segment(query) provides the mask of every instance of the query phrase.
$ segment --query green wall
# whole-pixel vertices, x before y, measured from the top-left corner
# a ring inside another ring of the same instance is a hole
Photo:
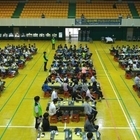
[[[102,35],[103,36],[105,37],[106,36],[110,36],[110,38],[113,34],[117,41],[118,40],[126,40],[127,28],[128,27],[81,27],[81,29],[81,30],[86,31],[90,31],[90,37],[94,40],[92,41],[97,40],[101,40]],[[63,33],[63,37],[60,39],[61,38],[56,38],[60,40],[65,40],[65,28],[67,27],[27,27],[23,26],[25,27],[19,27],[20,33],[46,33],[44,34],[48,33],[52,34],[54,33],[58,35],[59,32],[62,32]],[[14,28],[13,26],[9,27],[7,27],[3,26],[5,27],[0,27],[0,33],[2,33],[2,34],[6,32],[7,33],[13,32],[13,28]],[[140,36],[140,28],[136,28],[135,26],[134,30],[133,35],[137,37],[138,36]],[[45,40],[49,39],[48,40],[51,38],[44,38]],[[75,28],[80,28],[80,27],[72,27]],[[37,39],[39,38],[35,38],[33,39]],[[0,38],[3,39],[5,38]],[[68,26],[67,28],[69,28]]]
[[[125,40],[126,38],[126,34],[127,28],[123,27],[88,27],[86,28],[81,28],[81,30],[89,30],[90,32],[90,37],[94,40],[101,40],[101,37],[108,37],[106,36],[112,37],[113,34],[114,36],[117,40]]]

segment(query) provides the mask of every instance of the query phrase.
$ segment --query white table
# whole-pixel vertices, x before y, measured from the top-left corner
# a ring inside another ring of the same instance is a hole
[[[105,37],[105,42],[108,43],[113,43],[114,42],[112,38],[110,37]]]

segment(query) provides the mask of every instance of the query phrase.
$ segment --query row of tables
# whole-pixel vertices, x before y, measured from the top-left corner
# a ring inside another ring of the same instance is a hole
[[[86,134],[88,133],[82,132],[75,134],[75,132],[69,129],[66,129],[62,132],[63,131],[59,132],[56,136],[55,131],[50,132],[46,132],[42,134],[43,133],[38,133],[38,137],[37,140],[87,140],[86,138]],[[93,132],[93,139],[91,140],[101,140],[99,132]]]
[[[68,128],[64,128],[64,131],[60,131],[57,135],[55,131],[47,132],[42,133],[42,132],[41,128],[40,131],[39,131],[37,136],[37,140],[48,140],[46,139],[51,140],[86,140],[86,134],[87,134],[86,132],[82,132],[76,133],[72,130]],[[84,112],[84,106],[82,101],[76,102],[77,101],[65,100],[64,101],[60,101],[57,103],[57,107],[59,107],[61,111],[70,111],[68,112],[75,111]],[[93,140],[101,140],[100,134],[97,130],[97,132],[93,132]],[[90,102],[91,106],[95,106],[93,102]]]

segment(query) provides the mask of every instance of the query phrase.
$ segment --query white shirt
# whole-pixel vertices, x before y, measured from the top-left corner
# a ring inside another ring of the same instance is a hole
[[[63,84],[63,89],[64,91],[68,91],[68,84],[66,83]]]
[[[90,100],[94,100],[92,98],[92,96],[89,89],[86,91],[86,96],[90,97]]]
[[[54,103],[52,101],[49,106],[49,115],[52,116],[56,114],[56,107]]]
[[[139,87],[140,87],[140,79],[137,75],[134,79],[134,83]]]
[[[136,69],[137,68],[137,64],[133,64],[133,68]]]
[[[60,83],[61,87],[63,85],[63,81],[58,77],[56,77],[55,81],[59,83]]]
[[[58,98],[57,92],[55,91],[53,91],[51,95],[51,99],[52,101],[57,98]]]
[[[96,81],[96,80],[95,76],[92,76],[90,80],[91,80],[92,83]]]

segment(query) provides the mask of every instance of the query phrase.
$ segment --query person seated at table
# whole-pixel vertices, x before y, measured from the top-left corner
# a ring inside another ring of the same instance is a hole
[[[88,89],[88,84],[86,79],[83,79],[83,76],[81,80],[83,81],[81,85],[82,87],[81,92],[85,92],[86,93]]]
[[[52,116],[56,115],[58,119],[60,119],[58,118],[62,116],[62,111],[61,113],[59,106],[57,109],[56,105],[58,101],[57,99],[53,99],[53,100],[50,104],[48,108],[50,109],[48,109],[49,111],[48,112],[50,116]]]
[[[133,62],[132,67],[133,69],[137,69],[138,68],[136,62]]]
[[[51,95],[51,101],[54,101],[52,100],[57,99],[59,101],[64,101],[62,100],[64,99],[59,97],[57,92],[55,88],[54,88]]]
[[[72,92],[71,96],[72,100],[77,101],[83,101],[83,99],[79,91],[78,90],[74,90],[76,91]]]
[[[53,89],[49,87],[47,82],[46,80],[42,86],[42,90],[45,92],[51,92],[52,90]]]
[[[16,62],[13,62],[11,66],[8,70],[8,73],[13,76],[15,76],[18,72],[18,64],[17,66]]]
[[[63,86],[63,82],[64,83],[62,78],[61,78],[59,74],[58,73],[55,79],[55,82],[57,82],[62,86]]]
[[[1,80],[0,78],[0,92],[4,90],[5,88],[5,84],[6,82]]]
[[[139,73],[135,76],[134,81],[135,85],[139,88],[140,91],[140,73]]]
[[[98,94],[98,100],[101,101],[101,100],[106,98],[103,97],[103,95],[100,87],[97,86],[97,82],[95,82],[97,81],[93,82],[92,89],[95,94]]]
[[[50,83],[54,82],[52,80],[52,75],[50,75],[46,78],[45,82]]]
[[[87,95],[85,98],[85,101],[83,105],[84,107],[84,111],[85,115],[88,115],[86,116],[91,115],[92,115],[94,119],[95,121],[96,119],[96,115],[97,117],[98,111],[97,111],[95,106],[96,105],[92,106],[89,104],[90,100],[90,99]]]
[[[84,64],[83,63],[82,69],[82,73],[83,77],[86,77],[87,69],[86,65]]]
[[[43,132],[49,132],[53,130],[56,131],[57,135],[58,134],[58,130],[57,126],[51,126],[49,120],[49,115],[46,111],[43,115],[42,126]]]
[[[96,76],[92,75],[90,79],[90,81],[92,84],[93,86],[93,83],[97,81]]]
[[[78,75],[74,75],[71,77],[71,81],[75,84],[78,84],[79,80],[77,76]]]
[[[71,86],[65,81],[64,80],[63,87],[63,91],[65,92],[69,91],[67,92],[71,92],[72,88],[73,87],[69,87]]]
[[[76,63],[75,66],[74,73],[77,74],[80,72],[79,64]]]
[[[90,99],[90,101],[92,101],[95,105],[96,103],[95,98],[92,94],[93,90],[92,92],[92,87],[89,87],[86,92],[86,97],[87,95]]]
[[[6,68],[3,63],[2,65],[1,63],[0,67],[0,71],[1,75],[2,78],[6,77],[7,71],[6,73]]]
[[[97,125],[95,125],[93,116],[92,115],[88,115],[88,117],[84,125],[84,131],[87,132],[97,132],[99,128],[99,126]]]
[[[132,65],[130,64],[128,64],[126,68],[127,69],[127,73],[130,74],[132,74]]]
[[[51,67],[49,71],[51,74],[56,74],[56,71],[54,66],[52,64]]]

